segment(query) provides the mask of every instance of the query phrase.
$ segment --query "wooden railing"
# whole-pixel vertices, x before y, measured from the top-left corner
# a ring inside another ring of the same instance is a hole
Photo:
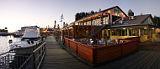
[[[11,51],[1,54],[0,55],[0,69],[39,69],[40,65],[41,65],[42,61],[44,58],[46,51],[45,53],[46,49],[45,47],[46,43],[47,42],[43,42],[43,43],[36,47],[38,48],[34,49],[32,53],[28,54],[26,54],[22,55],[24,54],[19,55],[21,54],[16,54],[14,50],[9,50]]]
[[[69,50],[75,53],[85,60],[92,64],[96,64],[103,63],[107,61],[113,60],[122,56],[124,56],[137,50],[138,49],[139,39],[140,41],[139,37],[133,37],[135,38],[125,39],[125,41],[124,39],[122,44],[120,41],[122,41],[122,40],[119,40],[119,42],[119,44],[108,45],[102,46],[98,46],[94,47],[90,45],[83,44],[79,42],[77,42],[67,38],[63,39],[65,40],[65,44],[66,48],[67,48],[71,49]]]

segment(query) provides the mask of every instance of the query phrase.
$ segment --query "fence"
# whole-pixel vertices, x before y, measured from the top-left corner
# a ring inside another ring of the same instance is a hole
[[[79,42],[77,42],[67,38],[63,39],[65,40],[65,46],[75,53],[81,57],[85,60],[94,65],[95,64],[97,64],[112,60],[118,58],[122,56],[124,56],[128,54],[137,50],[139,41],[140,40],[139,37],[133,37],[135,38],[131,38],[129,39],[123,40],[123,42],[122,44],[120,39],[119,42],[119,44],[109,45],[103,46],[99,46],[95,47],[83,44]]]
[[[44,59],[46,48],[45,49],[46,42],[45,42],[41,43],[41,44],[37,46],[38,47],[34,49],[32,53],[28,54],[16,54],[15,50],[12,50],[8,52],[1,54],[0,55],[0,69],[39,69],[39,68],[41,64],[43,59]]]

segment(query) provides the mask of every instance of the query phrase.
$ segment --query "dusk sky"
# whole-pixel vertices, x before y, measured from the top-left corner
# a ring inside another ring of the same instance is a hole
[[[2,29],[7,26],[10,32],[20,29],[22,26],[26,26],[37,25],[41,27],[45,27],[49,25],[51,27],[53,27],[55,19],[59,24],[61,14],[63,14],[65,20],[63,20],[67,23],[70,23],[74,21],[75,19],[75,14],[78,12],[83,12],[81,11],[87,12],[92,11],[90,10],[97,11],[100,9],[102,10],[115,6],[119,6],[126,14],[130,8],[134,13],[135,11],[135,15],[146,14],[152,14],[152,16],[160,16],[160,10],[159,6],[160,0],[0,0],[0,29]]]

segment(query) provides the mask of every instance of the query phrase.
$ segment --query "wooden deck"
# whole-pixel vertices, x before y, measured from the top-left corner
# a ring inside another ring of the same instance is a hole
[[[129,55],[128,55],[116,60],[108,62],[99,66],[92,68],[95,69],[108,69],[106,68],[111,69],[160,69],[160,46],[152,46],[154,45],[147,43],[149,44],[142,43],[139,49],[140,50],[136,52]],[[44,61],[41,66],[41,69],[91,69],[91,67],[83,63],[79,60],[69,54],[68,53],[68,52],[63,49],[61,49],[57,42],[55,40],[53,36],[49,36],[46,41],[47,41],[46,47],[47,47],[46,57],[45,57]]]
[[[47,49],[45,58],[41,66],[41,69],[90,69],[90,67],[85,64],[81,62],[77,59],[64,50],[65,49],[60,48],[60,47],[57,42],[56,42],[54,37],[52,36],[48,36],[46,42],[47,42],[46,45],[46,49]]]

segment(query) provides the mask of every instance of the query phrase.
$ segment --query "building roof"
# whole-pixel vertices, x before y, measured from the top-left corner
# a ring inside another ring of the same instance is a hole
[[[101,15],[101,13],[105,12],[112,9],[117,8],[127,17],[127,15],[121,10],[122,9],[117,6],[115,6],[110,8],[97,12],[98,13],[96,13],[83,18],[73,22],[70,24],[77,22],[84,20],[87,18],[97,15]],[[108,14],[110,14],[109,12]]]
[[[129,19],[129,17],[124,18],[122,22],[122,19],[121,18],[117,20],[114,22],[113,21],[113,25],[110,27],[123,27],[136,26],[145,26],[150,24],[145,23],[146,19],[148,19],[150,16],[152,20],[152,18],[151,14],[144,14],[146,15],[142,15],[134,16],[134,19]]]
[[[115,6],[104,10],[101,11],[103,12],[116,8],[117,8],[122,12],[123,12],[125,16],[127,16],[122,10],[119,6]]]
[[[117,20],[113,23],[117,25],[118,24],[144,24],[144,21],[149,17],[151,17],[151,14],[144,14],[146,15],[142,15],[134,16],[134,19],[129,19],[129,17],[124,18],[123,21],[120,19]],[[121,21],[122,21],[121,23],[120,21]]]
[[[134,19],[129,19],[129,17],[126,17],[123,21],[124,23],[131,24],[143,24],[146,19],[152,15],[150,14],[145,14],[147,15],[142,15],[134,16]]]

